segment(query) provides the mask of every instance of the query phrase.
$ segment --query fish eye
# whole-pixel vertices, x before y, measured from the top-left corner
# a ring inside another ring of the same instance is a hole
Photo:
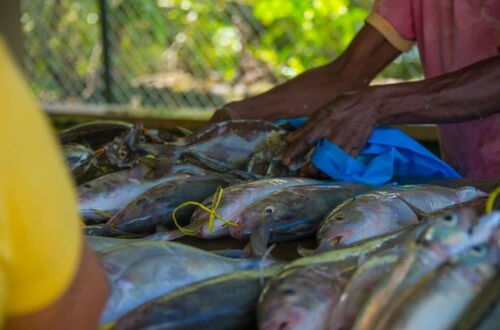
[[[139,138],[139,142],[141,143],[145,143],[146,141],[146,137],[143,135],[142,134]]]
[[[446,223],[450,225],[453,225],[457,223],[458,219],[457,215],[452,213],[453,214],[448,214],[443,217],[442,220]]]
[[[125,159],[127,155],[127,152],[126,151],[122,149],[122,150],[119,151],[118,155],[120,159]]]
[[[275,208],[272,206],[267,206],[264,210],[265,214],[270,215],[274,214],[275,212]]]
[[[339,213],[335,215],[334,218],[337,221],[342,221],[346,219],[346,214],[344,213]]]
[[[114,151],[118,151],[119,146],[117,145],[119,144],[113,143],[111,147],[112,150]]]
[[[470,253],[475,256],[482,257],[480,256],[485,256],[487,252],[487,250],[486,246],[482,245],[480,246],[475,246],[470,249]]]

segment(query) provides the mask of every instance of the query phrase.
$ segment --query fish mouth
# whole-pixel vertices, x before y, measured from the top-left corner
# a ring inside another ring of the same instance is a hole
[[[262,329],[265,330],[288,330],[297,329],[302,320],[302,317],[297,313],[293,313],[289,315],[288,315],[286,319],[282,320],[275,320],[263,325]]]
[[[345,238],[341,235],[336,235],[338,236],[335,236],[328,241],[329,245],[333,247],[337,247],[341,246],[343,238]]]

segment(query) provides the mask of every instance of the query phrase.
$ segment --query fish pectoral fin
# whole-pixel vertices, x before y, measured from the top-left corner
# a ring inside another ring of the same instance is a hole
[[[310,249],[303,247],[305,246],[299,245],[297,247],[297,252],[300,256],[305,257],[309,256],[313,254],[314,254],[315,250],[314,249]]]
[[[424,219],[430,215],[413,205],[403,198],[399,196],[395,196],[400,200],[411,209],[411,210],[416,216],[419,222],[420,222]]]
[[[266,252],[271,232],[271,221],[265,221],[259,225],[256,229],[252,231],[249,244],[250,253],[255,256],[263,256]]]
[[[109,213],[102,210],[96,209],[91,209],[91,211],[103,217],[108,219],[112,218],[113,215]]]
[[[176,127],[184,136],[188,136],[193,134],[194,133],[193,131],[181,126],[176,126]]]

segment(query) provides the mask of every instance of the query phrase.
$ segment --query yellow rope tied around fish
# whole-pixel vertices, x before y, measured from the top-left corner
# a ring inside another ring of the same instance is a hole
[[[215,218],[219,219],[225,224],[229,226],[237,226],[237,224],[220,216],[216,211],[221,201],[224,189],[221,187],[219,187],[216,192],[213,196],[212,203],[212,208],[207,207],[201,203],[193,201],[188,201],[183,203],[176,207],[173,211],[172,216],[174,223],[179,230],[186,235],[195,236],[198,234],[190,229],[180,226],[176,216],[176,213],[182,208],[189,205],[194,205],[200,208],[210,214],[209,221],[208,219],[209,227],[209,232],[212,232],[213,230]]]
[[[497,187],[490,195],[487,201],[486,206],[486,212],[488,213],[493,211],[494,204],[496,199],[500,194],[500,187]]]

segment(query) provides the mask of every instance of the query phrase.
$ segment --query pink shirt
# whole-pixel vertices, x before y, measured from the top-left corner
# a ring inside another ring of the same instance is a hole
[[[426,78],[432,77],[463,68],[478,61],[498,55],[500,51],[500,0],[377,0],[367,22],[381,32],[391,44],[402,51],[408,51],[414,42],[417,43]],[[483,119],[453,124],[438,125],[443,158],[466,177],[483,178],[500,178],[500,113]]]

